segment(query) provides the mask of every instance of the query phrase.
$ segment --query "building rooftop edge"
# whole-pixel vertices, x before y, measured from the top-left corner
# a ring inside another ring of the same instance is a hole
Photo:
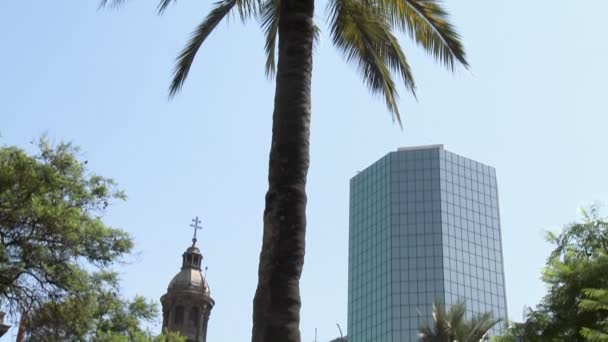
[[[352,181],[359,176],[359,174],[365,171],[371,167],[376,163],[382,159],[393,153],[415,151],[422,151],[427,150],[438,149],[457,156],[471,161],[484,166],[490,169],[495,171],[496,169],[495,167],[488,164],[466,156],[461,155],[457,153],[449,151],[444,149],[444,144],[433,144],[429,145],[409,146],[402,147],[398,147],[396,151],[389,152],[385,155],[373,163],[364,168],[355,172],[357,173],[351,177],[349,181]]]
[[[445,149],[443,144],[434,144],[432,145],[426,145],[414,146],[400,147],[396,150],[399,151],[404,151],[423,150],[434,149],[438,148],[441,150]]]

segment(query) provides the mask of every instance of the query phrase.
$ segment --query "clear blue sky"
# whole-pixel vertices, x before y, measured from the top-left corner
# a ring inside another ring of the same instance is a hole
[[[209,325],[209,341],[246,341],[250,337],[252,302],[257,280],[257,263],[261,243],[263,198],[265,193],[274,86],[263,74],[263,37],[255,22],[244,26],[236,19],[220,26],[201,50],[184,91],[169,103],[167,93],[174,58],[194,27],[209,9],[210,1],[181,1],[162,17],[154,15],[155,1],[129,1],[121,10],[96,11],[97,1],[7,1],[0,2],[0,144],[30,148],[28,142],[46,132],[52,138],[70,140],[81,146],[92,170],[115,179],[130,197],[126,203],[116,203],[108,210],[107,221],[130,232],[135,238],[137,255],[121,269],[124,294],[159,298],[180,266],[180,256],[191,240],[190,218],[201,215],[205,228],[199,236],[213,297],[217,300]],[[357,172],[398,146],[442,143],[451,151],[494,166],[498,173],[509,312],[511,319],[520,319],[523,305],[534,305],[545,291],[538,275],[549,250],[541,232],[574,220],[577,206],[596,200],[608,201],[608,184],[606,84],[608,77],[605,17],[608,3],[598,0],[589,2],[521,1],[445,1],[465,42],[472,70],[445,71],[412,44],[405,44],[419,85],[418,102],[403,92],[400,108],[404,116],[404,130],[393,124],[381,101],[367,93],[352,65],[345,64],[324,30],[314,57],[312,134],[306,263],[302,279],[302,341],[313,341],[315,327],[321,342],[337,336],[336,321],[346,330],[347,288],[348,180]],[[325,3],[317,4],[317,21],[323,23]]]

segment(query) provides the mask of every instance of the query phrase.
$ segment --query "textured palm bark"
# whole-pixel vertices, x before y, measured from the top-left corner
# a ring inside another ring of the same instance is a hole
[[[16,338],[16,342],[23,342],[25,337],[26,332],[26,328],[28,320],[28,315],[26,311],[22,311],[22,314],[21,314],[19,326]]]
[[[314,0],[281,0],[278,49],[279,53],[276,79],[275,106],[273,117],[273,128],[269,167],[269,187],[266,197],[266,207],[264,213],[264,226],[263,243],[260,259],[258,286],[254,300],[252,342],[301,342],[299,326],[301,305],[299,283],[304,261],[306,220],[306,181],[309,165],[309,145],[310,129],[312,56],[314,32],[313,25]]]

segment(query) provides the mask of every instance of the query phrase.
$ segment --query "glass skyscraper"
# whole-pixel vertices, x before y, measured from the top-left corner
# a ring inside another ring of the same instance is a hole
[[[443,145],[402,148],[385,156],[351,179],[350,184],[349,262],[348,283],[348,342],[418,342],[418,327],[426,322],[432,325],[432,305],[434,301],[448,306],[460,300],[466,301],[468,318],[477,313],[492,312],[495,318],[507,319],[507,312],[498,199],[495,169],[486,165],[444,150]]]

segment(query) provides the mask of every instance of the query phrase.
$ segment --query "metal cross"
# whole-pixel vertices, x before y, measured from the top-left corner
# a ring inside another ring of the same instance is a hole
[[[195,244],[197,240],[196,235],[197,237],[197,230],[202,230],[202,226],[198,225],[201,223],[202,223],[199,219],[197,215],[194,220],[193,218],[192,220],[192,224],[189,226],[194,228],[194,235],[192,241],[193,241],[193,245]]]

